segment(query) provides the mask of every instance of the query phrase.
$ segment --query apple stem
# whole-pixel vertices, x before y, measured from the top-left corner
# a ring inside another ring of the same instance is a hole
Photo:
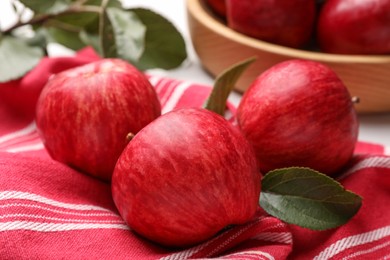
[[[130,132],[130,133],[127,134],[126,139],[128,143],[133,139],[135,135],[134,134]]]
[[[352,99],[352,103],[356,104],[360,103],[360,98],[356,96],[352,97],[351,101]]]

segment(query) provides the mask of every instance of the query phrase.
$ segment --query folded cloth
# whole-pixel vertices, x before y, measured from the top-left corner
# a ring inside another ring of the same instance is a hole
[[[22,79],[6,83],[0,84],[0,245],[0,259],[176,259],[199,258],[244,259],[329,259],[348,258],[383,259],[390,256],[390,208],[386,205],[390,197],[390,157],[385,156],[385,148],[380,145],[359,142],[354,158],[339,179],[345,187],[364,197],[362,208],[358,214],[344,226],[323,232],[315,232],[292,225],[288,225],[259,209],[255,217],[246,224],[232,227],[221,232],[211,239],[194,247],[183,249],[173,249],[160,246],[141,237],[131,231],[119,215],[113,203],[109,184],[83,174],[67,166],[53,160],[47,154],[37,133],[34,121],[34,110],[36,101],[43,86],[50,76],[65,69],[91,62],[100,58],[90,49],[85,49],[73,57],[46,58]],[[210,87],[194,83],[149,75],[150,80],[159,95],[164,113],[176,108],[189,107],[200,107],[210,92]],[[230,112],[226,119],[234,120],[234,107],[230,105]]]

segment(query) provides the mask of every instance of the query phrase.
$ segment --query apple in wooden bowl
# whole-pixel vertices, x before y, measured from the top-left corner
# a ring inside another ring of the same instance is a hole
[[[322,52],[319,48],[308,45],[301,47],[291,47],[258,39],[238,31],[228,26],[228,19],[214,13],[205,0],[187,0],[188,23],[192,42],[195,50],[204,68],[214,77],[233,64],[255,55],[257,59],[244,73],[239,80],[235,88],[238,92],[244,92],[255,79],[259,75],[272,66],[283,61],[291,59],[303,59],[316,61],[326,64],[334,70],[348,88],[351,95],[359,97],[360,101],[356,106],[358,113],[369,113],[390,112],[390,78],[388,74],[390,70],[390,52],[378,54],[351,54],[329,53]],[[374,0],[379,1],[390,2],[389,0]],[[345,0],[350,3],[356,0]],[[335,2],[340,0],[327,0]],[[229,7],[226,14],[229,15]],[[313,30],[317,28],[315,24]]]

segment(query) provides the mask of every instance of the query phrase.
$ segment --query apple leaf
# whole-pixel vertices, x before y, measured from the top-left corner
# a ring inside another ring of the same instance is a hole
[[[98,26],[99,30],[98,34],[99,40],[99,45],[100,55],[105,58],[115,57],[117,56],[116,52],[116,48],[114,34],[112,26],[109,19],[106,11],[102,12],[98,21]]]
[[[205,103],[203,107],[207,109],[223,116],[225,112],[226,108],[226,102],[238,79],[248,66],[257,59],[253,57],[233,65],[224,71],[219,75],[217,77],[212,91]]]
[[[91,29],[87,27],[80,31],[79,36],[80,40],[86,45],[91,46],[99,55],[103,57],[103,52],[99,35],[94,29]]]
[[[75,32],[64,29],[57,27],[48,27],[50,28],[46,28],[46,30],[47,40],[50,42],[54,42],[62,45],[73,50],[78,50],[86,46],[86,44],[81,40],[79,36],[79,32]]]
[[[80,6],[78,12],[69,12],[63,13],[52,18],[48,20],[45,24],[46,26],[54,24],[55,25],[60,24],[58,25],[63,25],[62,29],[69,28],[73,31],[80,31],[84,28],[88,26],[92,23],[95,23],[99,18],[99,13],[95,12],[82,11],[84,6]],[[122,3],[118,0],[111,0],[106,3],[106,7],[113,7],[122,8]],[[102,4],[102,0],[90,0],[86,1],[83,5],[100,7]]]
[[[133,64],[142,70],[155,68],[170,69],[178,67],[187,57],[185,41],[180,33],[172,23],[160,15],[150,10],[141,8],[128,9],[135,13],[146,27],[147,28],[145,36],[145,48],[143,53],[139,60]]]
[[[140,8],[132,9],[125,9],[120,0],[54,0],[50,1],[36,0],[15,0],[12,5],[17,16],[23,14],[23,9],[16,8],[16,3],[32,10],[33,15],[29,20],[19,19],[11,26],[4,30],[0,30],[0,41],[6,36],[16,35],[14,30],[29,25],[28,29],[32,29],[33,36],[29,35],[29,39],[21,37],[15,38],[22,42],[16,45],[15,49],[9,49],[9,37],[2,43],[0,57],[7,57],[11,54],[17,53],[14,62],[21,61],[22,65],[12,64],[15,68],[4,68],[1,81],[23,76],[22,70],[26,72],[32,69],[31,64],[37,64],[37,58],[41,57],[41,53],[47,54],[46,50],[48,42],[57,43],[74,50],[78,50],[86,46],[92,46],[102,58],[120,58],[128,61],[142,70],[153,68],[169,69],[177,67],[187,58],[185,42],[179,31],[170,22],[160,15],[149,10]],[[2,60],[0,69],[7,63]]]
[[[362,198],[352,192],[347,190],[339,183],[330,177],[309,168],[292,167],[274,170],[266,174],[262,180],[262,190],[260,196],[260,206],[268,213],[288,223],[315,230],[324,230],[337,227],[344,224],[356,214],[360,208],[362,203]]]
[[[44,52],[42,48],[35,46],[31,46],[24,41],[11,36],[3,36],[0,41],[0,82],[6,82],[12,80],[17,79],[21,77],[36,66],[44,55]]]
[[[144,44],[146,28],[135,13],[130,11],[125,10],[114,7],[110,7],[106,9],[107,13],[107,17],[110,22],[105,24],[111,28],[113,34],[107,37],[113,37],[114,44],[116,51],[116,56],[123,59],[133,63],[137,61],[141,56],[143,52],[144,48]],[[101,35],[101,37],[106,37],[107,35]],[[114,46],[109,46],[107,47],[111,48]],[[109,53],[113,51],[112,48]]]
[[[29,8],[36,14],[56,14],[64,11],[69,8],[68,7],[71,2],[70,0],[52,0],[48,1],[40,0],[19,0],[22,4]]]
[[[34,33],[31,37],[23,37],[21,36],[17,37],[17,39],[25,42],[29,46],[39,47],[43,50],[45,50],[47,46],[47,36],[45,31],[41,29],[39,29],[35,31],[35,35]]]

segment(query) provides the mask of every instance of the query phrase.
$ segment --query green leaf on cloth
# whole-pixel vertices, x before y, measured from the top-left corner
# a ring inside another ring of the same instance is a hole
[[[324,230],[337,227],[343,225],[357,213],[361,206],[362,202],[362,198],[350,191],[344,189],[342,185],[330,177],[308,168],[294,167],[279,169],[270,172],[265,175],[262,181],[262,189],[260,197],[260,206],[268,213],[288,223],[315,230]]]

